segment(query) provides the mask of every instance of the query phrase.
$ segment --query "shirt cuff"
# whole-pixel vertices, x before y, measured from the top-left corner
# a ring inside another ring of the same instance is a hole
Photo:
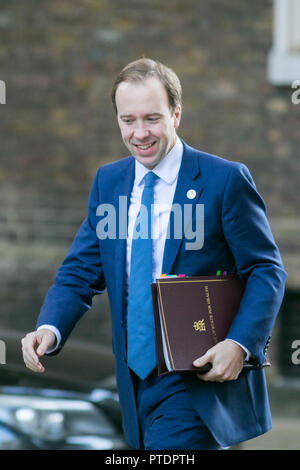
[[[231,341],[232,341],[237,344],[245,351],[246,355],[244,359],[245,361],[249,361],[251,354],[247,348],[238,342],[230,338],[226,338],[229,339]]]
[[[57,350],[60,344],[61,340],[61,335],[59,331],[55,326],[47,324],[43,324],[37,328],[37,332],[38,331],[41,329],[46,329],[50,330],[55,334],[56,338],[56,343],[50,349],[49,347],[45,354],[49,354]]]

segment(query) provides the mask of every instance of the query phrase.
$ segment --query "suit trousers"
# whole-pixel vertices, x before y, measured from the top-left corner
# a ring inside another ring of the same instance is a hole
[[[138,415],[143,444],[143,449],[148,450],[217,450],[221,448],[196,411],[193,406],[179,374],[164,376],[157,376],[157,369],[154,369],[146,379],[142,380],[132,372],[133,381],[135,389]]]

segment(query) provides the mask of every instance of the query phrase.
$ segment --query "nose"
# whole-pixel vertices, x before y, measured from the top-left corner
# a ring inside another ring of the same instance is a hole
[[[143,141],[149,137],[150,133],[145,123],[141,123],[137,122],[134,131],[134,135],[135,139],[139,141]]]

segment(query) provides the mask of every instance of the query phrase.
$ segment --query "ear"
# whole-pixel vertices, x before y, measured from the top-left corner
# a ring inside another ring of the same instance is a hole
[[[179,126],[181,118],[182,110],[182,109],[180,105],[177,105],[174,112],[174,127],[176,130]]]

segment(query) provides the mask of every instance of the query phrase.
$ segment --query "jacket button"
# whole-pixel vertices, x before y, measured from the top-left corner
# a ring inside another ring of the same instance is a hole
[[[127,364],[127,359],[124,355],[123,360],[124,364]]]

